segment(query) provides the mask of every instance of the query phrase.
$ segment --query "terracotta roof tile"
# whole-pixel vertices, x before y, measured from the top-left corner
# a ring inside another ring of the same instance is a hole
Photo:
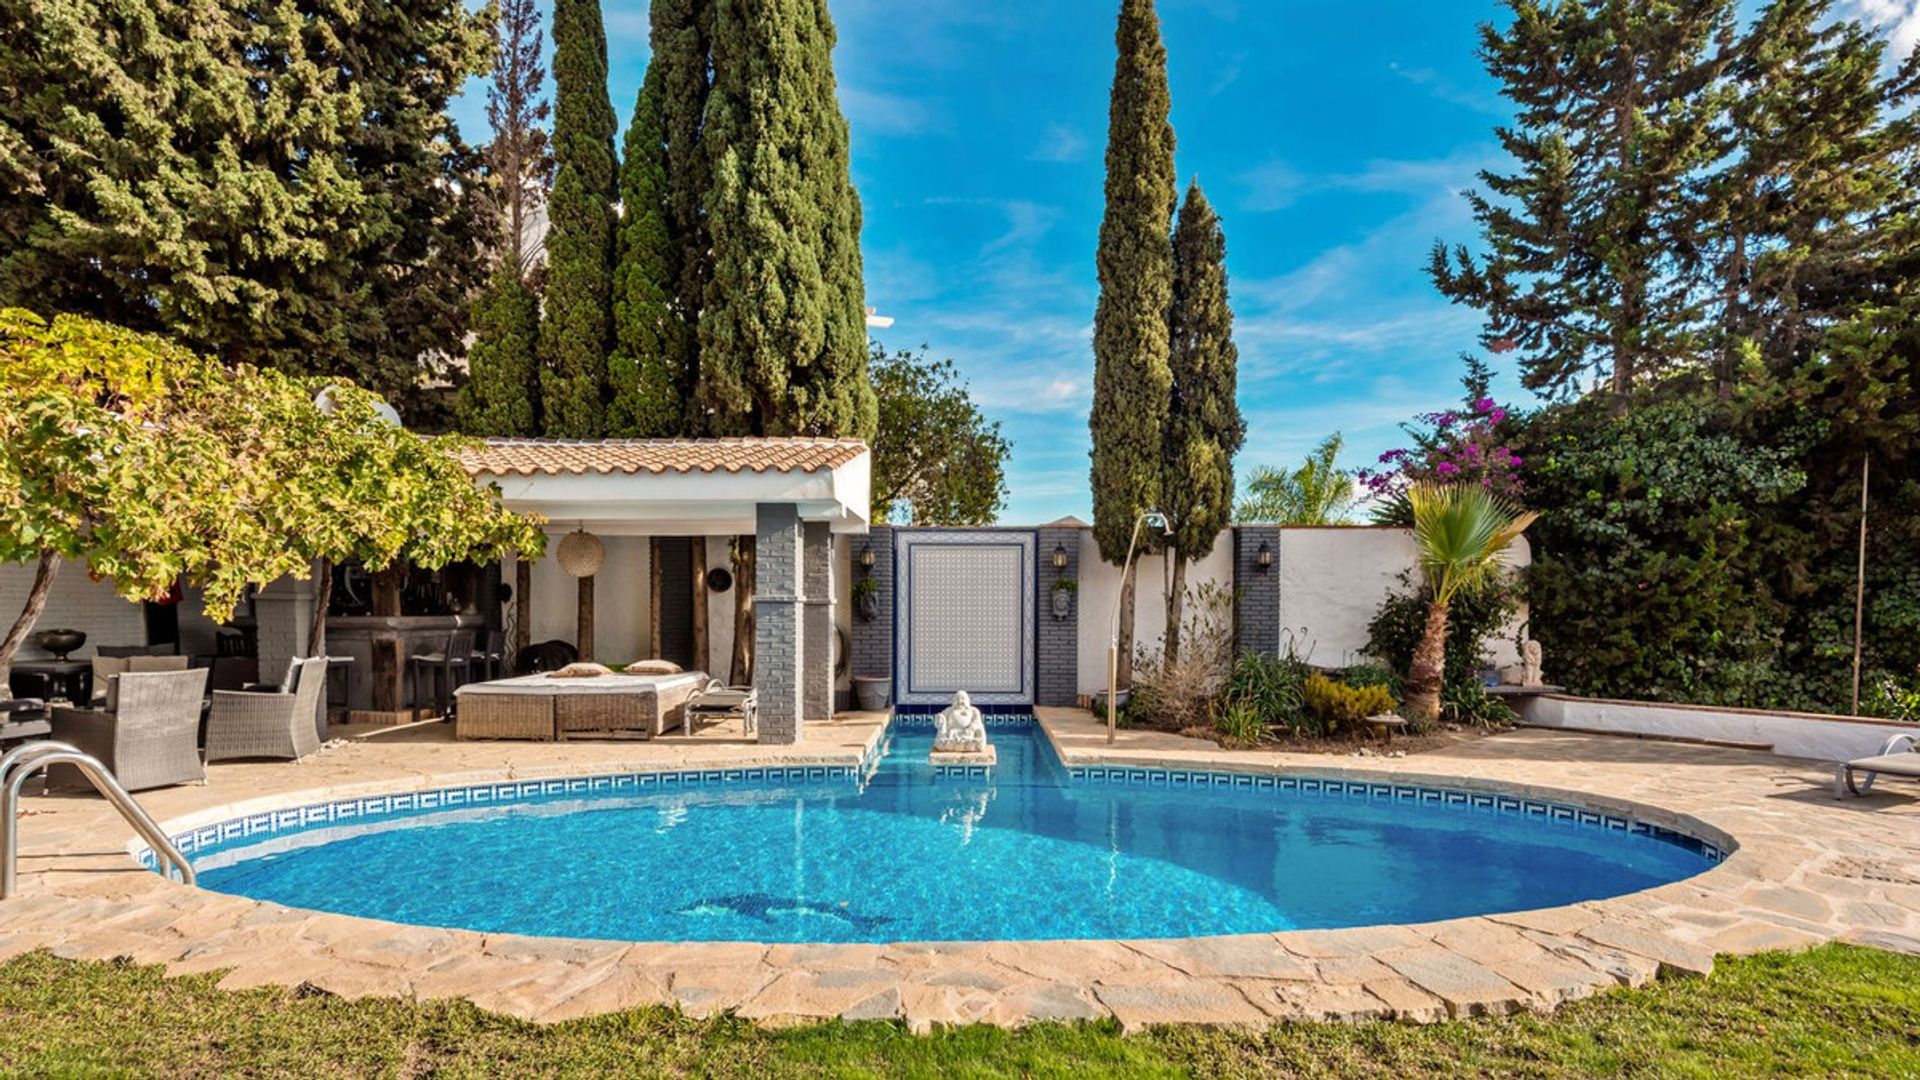
[[[678,472],[807,472],[836,468],[868,451],[861,440],[798,437],[771,438],[562,440],[556,439],[487,439],[482,447],[462,452],[459,459],[470,473],[494,475],[629,474]]]

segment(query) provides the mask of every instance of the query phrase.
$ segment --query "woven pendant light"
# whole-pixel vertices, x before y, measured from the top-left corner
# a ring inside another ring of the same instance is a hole
[[[605,551],[603,543],[597,536],[578,528],[561,539],[557,549],[556,556],[560,566],[569,575],[578,578],[592,577],[603,565]]]

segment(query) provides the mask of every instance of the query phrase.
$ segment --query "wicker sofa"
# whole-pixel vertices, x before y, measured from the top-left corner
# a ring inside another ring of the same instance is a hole
[[[562,678],[539,674],[465,685],[456,691],[455,732],[458,739],[529,739],[546,741],[587,737],[657,737],[683,724],[687,700],[709,681],[703,672],[685,672],[671,675],[610,674],[584,678]]]
[[[56,708],[51,715],[52,739],[68,742],[101,761],[129,792],[206,779],[198,742],[199,722],[208,672],[197,670],[112,674],[105,709]],[[68,766],[53,766],[49,772],[49,786],[66,787],[86,785],[78,769]]]

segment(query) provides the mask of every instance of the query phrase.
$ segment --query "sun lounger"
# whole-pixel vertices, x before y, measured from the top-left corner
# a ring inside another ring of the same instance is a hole
[[[685,726],[688,734],[697,734],[699,721],[738,718],[742,721],[744,734],[753,734],[756,728],[757,695],[751,687],[730,687],[717,680],[712,680],[704,690],[698,691],[687,701],[685,708]]]
[[[1868,794],[1879,775],[1920,780],[1920,733],[1904,733],[1891,736],[1878,756],[1857,759],[1838,765],[1834,785],[1834,798],[1843,798],[1848,791],[1856,795]],[[1856,773],[1865,773],[1864,781],[1856,784]]]

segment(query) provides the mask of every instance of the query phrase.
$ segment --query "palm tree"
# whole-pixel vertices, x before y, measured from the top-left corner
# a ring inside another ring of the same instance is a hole
[[[1455,596],[1484,588],[1496,579],[1505,549],[1538,517],[1477,485],[1417,483],[1407,491],[1418,552],[1418,563],[1430,592],[1430,605],[1422,637],[1413,657],[1407,681],[1406,706],[1430,722],[1438,719],[1445,666],[1445,644],[1449,607]]]
[[[1236,507],[1235,515],[1238,522],[1286,525],[1329,525],[1343,522],[1356,499],[1353,474],[1337,467],[1336,460],[1344,445],[1343,437],[1336,431],[1308,455],[1301,466],[1292,470],[1261,465],[1254,469],[1247,483],[1248,496]]]

